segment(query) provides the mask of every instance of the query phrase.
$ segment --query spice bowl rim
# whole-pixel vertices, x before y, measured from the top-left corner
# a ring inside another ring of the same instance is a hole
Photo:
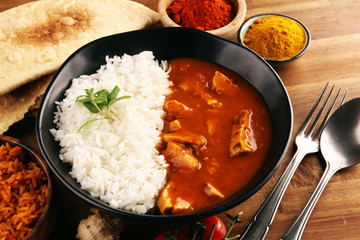
[[[205,32],[221,37],[226,38],[228,38],[235,34],[240,25],[242,24],[245,19],[246,15],[247,8],[246,1],[244,0],[230,0],[234,5],[236,9],[236,14],[234,18],[231,22],[224,26],[220,28],[212,30],[206,31]],[[167,7],[175,0],[159,0],[158,5],[158,12],[161,16],[160,20],[163,26],[166,27],[182,27],[182,26],[175,23],[168,15],[166,11]]]
[[[288,63],[303,56],[306,53],[310,46],[311,40],[311,34],[309,30],[306,26],[306,25],[297,19],[291,16],[285,14],[275,13],[262,13],[250,17],[243,22],[240,27],[237,34],[238,42],[252,51],[259,55],[259,54],[254,51],[246,46],[247,45],[243,42],[245,34],[246,34],[249,28],[256,20],[272,16],[278,16],[286,18],[296,22],[303,30],[305,34],[305,42],[304,46],[300,52],[292,57],[288,59],[283,60],[271,59],[264,58],[269,64],[277,66],[275,65],[279,64]]]
[[[0,146],[7,142],[13,147],[17,146],[21,147],[22,151],[27,155],[27,158],[34,162],[44,171],[47,178],[48,188],[48,196],[43,211],[30,232],[25,236],[25,240],[32,239],[38,239],[39,235],[42,237],[48,237],[47,235],[49,234],[52,228],[52,223],[49,219],[50,215],[52,215],[50,206],[52,201],[53,195],[53,183],[51,177],[51,173],[49,168],[45,160],[42,156],[39,151],[38,151],[33,147],[26,143],[16,138],[10,136],[4,135],[0,135]]]

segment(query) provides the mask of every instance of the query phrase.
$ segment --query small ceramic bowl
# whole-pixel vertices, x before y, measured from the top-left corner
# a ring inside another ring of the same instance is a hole
[[[43,211],[35,225],[32,228],[32,229],[25,238],[25,240],[43,240],[48,239],[50,235],[53,228],[54,221],[53,216],[54,212],[51,208],[50,205],[52,197],[52,190],[53,190],[51,177],[49,169],[47,165],[39,152],[30,146],[24,143],[17,139],[4,135],[0,135],[0,146],[9,143],[11,147],[19,146],[25,154],[26,161],[31,161],[36,163],[38,167],[40,167],[45,173],[47,178],[48,188],[48,197]]]
[[[248,19],[244,22],[243,23],[239,29],[238,34],[238,42],[244,46],[246,47],[246,45],[244,42],[244,38],[251,25],[257,20],[262,18],[274,16],[278,16],[282,17],[287,18],[294,21],[299,24],[299,26],[303,29],[305,36],[305,43],[302,49],[299,53],[294,56],[290,58],[285,60],[268,59],[264,59],[269,63],[274,66],[277,66],[283,64],[289,63],[305,54],[305,53],[308,49],[310,45],[311,40],[311,36],[310,32],[305,25],[298,20],[292,17],[286,15],[280,14],[267,13],[265,14],[261,14],[253,16]]]
[[[243,22],[245,18],[247,9],[245,0],[230,0],[234,5],[236,9],[236,15],[234,19],[227,25],[223,27],[213,30],[205,31],[207,32],[214,35],[225,38],[229,38],[230,37],[236,33],[239,27]],[[158,11],[161,16],[161,22],[164,27],[181,27],[181,26],[175,23],[168,15],[166,11],[167,7],[174,1],[172,0],[160,0],[158,4]]]

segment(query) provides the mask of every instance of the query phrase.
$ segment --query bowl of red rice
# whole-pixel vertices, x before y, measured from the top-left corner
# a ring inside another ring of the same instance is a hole
[[[48,239],[51,230],[48,211],[49,212],[52,193],[52,184],[49,170],[45,162],[39,153],[32,147],[14,138],[8,136],[0,135],[0,229],[0,239]]]

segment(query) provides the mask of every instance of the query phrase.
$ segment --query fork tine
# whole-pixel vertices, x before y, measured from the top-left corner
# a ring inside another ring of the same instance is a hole
[[[316,141],[319,137],[325,125],[326,121],[327,121],[334,106],[340,92],[341,88],[342,87],[340,87],[331,104],[321,124],[319,128],[314,137],[314,138]],[[337,107],[340,107],[344,101],[347,94],[347,90],[346,90],[343,97],[342,98],[341,102],[340,100],[340,105]]]
[[[347,88],[344,93],[344,95],[340,102],[339,107],[338,105],[338,109],[344,102],[347,94]]]
[[[299,133],[304,134],[304,130],[306,129],[310,122],[310,120],[312,117],[321,99],[322,98],[325,91],[329,83],[328,81],[325,86],[320,95],[313,106],[308,115],[304,121],[302,125],[299,130]]]
[[[328,110],[328,111],[323,120],[315,136],[314,135],[314,139],[318,139],[324,127],[326,122],[330,116],[330,114],[335,103],[341,89],[340,87],[331,105]],[[344,102],[347,94],[347,90],[345,90],[344,94],[340,102],[338,107],[336,108],[339,108]]]
[[[307,135],[307,136],[311,136],[312,135],[321,115],[324,110],[327,103],[333,90],[335,85],[333,85],[328,94],[317,115]]]

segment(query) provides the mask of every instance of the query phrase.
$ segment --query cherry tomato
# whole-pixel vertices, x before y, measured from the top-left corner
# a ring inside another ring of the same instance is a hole
[[[214,224],[216,224],[211,240],[215,240],[224,238],[226,234],[226,228],[222,220],[216,216],[212,216],[201,219],[199,222],[206,227],[206,229],[204,233],[204,239],[209,240],[210,240],[210,235]]]
[[[163,231],[156,236],[155,240],[190,240],[191,238],[182,231],[180,229],[178,232],[175,236],[167,238],[164,235],[169,236],[169,234],[173,233],[174,229],[168,229]]]

